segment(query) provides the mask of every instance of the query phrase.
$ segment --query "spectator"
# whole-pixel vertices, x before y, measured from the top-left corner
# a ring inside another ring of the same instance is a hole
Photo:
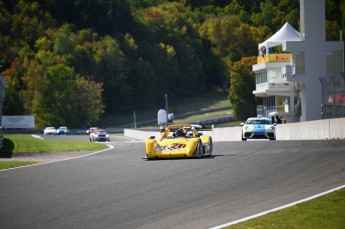
[[[273,115],[271,118],[271,120],[272,124],[276,123],[276,121]]]

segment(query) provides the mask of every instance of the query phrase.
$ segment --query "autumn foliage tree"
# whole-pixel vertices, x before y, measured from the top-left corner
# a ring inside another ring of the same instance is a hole
[[[242,119],[255,113],[255,101],[252,94],[254,77],[250,67],[253,62],[250,57],[257,55],[257,46],[281,28],[288,21],[297,31],[299,27],[299,3],[295,0],[219,0],[215,1],[183,0],[97,0],[93,1],[71,0],[48,1],[44,0],[0,0],[0,57],[1,73],[6,81],[3,115],[35,115],[39,127],[50,124],[56,126],[62,124],[72,127],[84,127],[97,124],[101,114],[112,116],[122,113],[143,109],[156,109],[165,93],[169,95],[169,101],[174,102],[183,97],[199,96],[202,92],[219,91],[229,91],[231,100],[238,118]],[[326,0],[326,35],[328,40],[338,40],[345,35],[344,21],[345,15],[345,0]]]
[[[252,94],[255,89],[255,75],[251,69],[252,65],[256,62],[256,57],[245,57],[239,61],[234,63],[230,76],[231,82],[229,96],[235,116],[239,120],[245,120],[249,117],[256,116],[256,103],[255,96]]]

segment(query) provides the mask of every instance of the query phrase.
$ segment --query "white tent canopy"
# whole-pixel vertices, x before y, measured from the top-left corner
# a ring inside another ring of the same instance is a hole
[[[286,22],[283,27],[263,43],[259,44],[259,49],[260,51],[262,47],[266,47],[266,49],[277,46],[281,45],[287,41],[301,41],[300,33],[293,28],[288,22]]]

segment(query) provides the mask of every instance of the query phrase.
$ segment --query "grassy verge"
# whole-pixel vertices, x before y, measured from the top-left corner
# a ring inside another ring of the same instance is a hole
[[[3,147],[0,150],[0,157],[9,158],[16,154],[31,153],[59,152],[80,151],[95,151],[105,149],[108,147],[104,144],[98,144],[93,142],[75,141],[48,140],[43,140],[34,138],[30,135],[20,134],[5,134],[4,137]],[[34,161],[14,161],[0,161],[0,170],[39,163]]]
[[[202,114],[192,115],[182,119],[177,119],[173,120],[176,122],[180,122],[180,123],[185,121],[196,120],[201,119],[207,117],[211,117],[216,116],[223,115],[231,113],[231,111],[229,110],[223,110],[221,111],[209,112],[205,114]]]
[[[341,189],[324,196],[275,212],[268,214],[264,216],[231,226],[225,228],[230,229],[260,229],[264,228],[266,229],[287,228],[292,229],[296,228],[331,229],[345,228],[345,189]]]
[[[205,109],[222,107],[231,105],[226,93],[221,92],[215,93],[203,94],[196,97],[181,99],[174,101],[173,98],[169,98],[168,109],[169,109],[168,113],[180,114],[193,111],[200,111]],[[133,122],[133,111],[130,112],[121,114],[122,113],[103,115],[101,119],[97,125],[103,127],[116,126]],[[165,109],[165,102],[164,95],[162,95],[162,103],[157,105],[156,107],[150,107],[149,109],[141,110],[136,110],[136,122],[142,121],[149,120],[157,118],[157,113],[159,109]]]
[[[0,161],[0,170],[12,168],[23,166],[35,164],[39,163],[40,162],[30,161]]]
[[[92,151],[105,149],[108,147],[103,144],[97,144],[93,142],[77,141],[48,140],[43,140],[34,138],[30,135],[20,134],[5,134],[4,137],[4,145],[2,149],[0,149],[0,155],[12,154],[29,153],[33,153],[56,152],[81,151]]]

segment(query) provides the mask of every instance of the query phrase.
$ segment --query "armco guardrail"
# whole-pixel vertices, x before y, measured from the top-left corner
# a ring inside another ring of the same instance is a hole
[[[335,119],[326,119],[313,121],[294,123],[284,124],[280,124],[276,126],[276,140],[311,140],[334,139],[345,139],[345,118],[337,118]],[[227,127],[223,128],[215,128],[211,131],[205,131],[206,133],[211,135],[214,141],[241,141],[241,137],[242,127]],[[161,134],[157,131],[149,131],[133,129],[124,129],[124,136],[141,140],[145,140],[151,136],[158,136]]]

